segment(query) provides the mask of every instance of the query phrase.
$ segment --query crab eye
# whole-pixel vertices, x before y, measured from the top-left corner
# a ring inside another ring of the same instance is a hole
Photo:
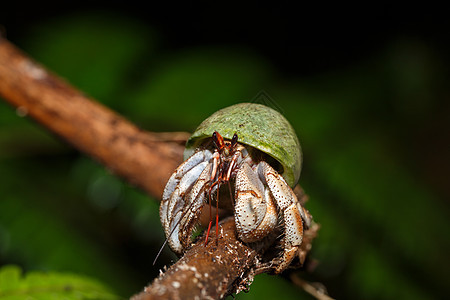
[[[237,133],[234,133],[234,134],[231,141],[231,146],[235,146],[237,143],[238,137]]]

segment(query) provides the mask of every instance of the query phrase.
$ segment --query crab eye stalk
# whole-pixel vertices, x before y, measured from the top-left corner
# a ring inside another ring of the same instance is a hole
[[[223,138],[217,131],[214,131],[213,136],[212,134],[213,141],[215,145],[218,150],[221,150],[225,145]]]

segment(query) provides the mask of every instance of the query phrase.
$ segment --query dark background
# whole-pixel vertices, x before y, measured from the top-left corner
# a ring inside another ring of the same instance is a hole
[[[28,3],[12,2],[1,4],[0,21],[4,35],[34,58],[79,88],[146,129],[153,131],[193,131],[202,120],[218,109],[239,102],[252,100],[263,89],[270,98],[267,104],[277,107],[290,120],[300,137],[304,154],[304,165],[300,183],[311,198],[307,205],[322,229],[310,256],[319,263],[314,271],[298,273],[305,279],[324,283],[332,297],[371,299],[443,299],[449,292],[449,205],[450,95],[449,84],[449,20],[441,7],[345,6],[322,3],[299,5],[252,3],[218,4],[209,2],[153,4],[144,7],[129,1],[88,4],[77,2],[65,2],[64,6],[39,2]],[[158,216],[158,203],[116,178],[101,167],[56,138],[28,119],[18,117],[12,108],[0,102],[0,265],[16,264],[27,270],[53,270],[79,273],[97,278],[125,297],[137,292],[174,256],[166,249],[156,268],[150,265],[164,239]],[[284,294],[286,298],[309,298],[285,277],[258,276],[247,294],[238,294],[237,299],[268,299]]]

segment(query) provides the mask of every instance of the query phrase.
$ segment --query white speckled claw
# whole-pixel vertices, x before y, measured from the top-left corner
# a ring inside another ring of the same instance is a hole
[[[270,193],[268,189],[264,187],[256,172],[245,162],[239,170],[236,176],[236,188],[235,192],[236,196],[235,213],[235,220],[239,238],[245,242],[254,242],[261,239],[274,229],[277,223],[277,212]]]
[[[260,240],[274,230],[277,224],[278,210],[281,214],[284,222],[284,250],[282,255],[277,260],[273,267],[276,273],[280,273],[289,266],[292,260],[296,257],[298,248],[301,245],[303,236],[303,221],[302,216],[298,208],[299,203],[295,195],[292,190],[281,176],[269,165],[263,161],[255,166],[254,170],[246,163],[242,164],[236,176],[236,196],[235,217],[238,234],[240,239],[245,242],[254,242]]]

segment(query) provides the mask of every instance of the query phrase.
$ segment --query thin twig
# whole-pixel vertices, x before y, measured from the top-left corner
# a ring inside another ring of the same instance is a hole
[[[293,283],[305,290],[307,292],[314,297],[319,300],[332,300],[335,298],[332,298],[325,293],[324,288],[321,284],[318,284],[310,283],[300,278],[295,274],[292,274],[290,277]]]

